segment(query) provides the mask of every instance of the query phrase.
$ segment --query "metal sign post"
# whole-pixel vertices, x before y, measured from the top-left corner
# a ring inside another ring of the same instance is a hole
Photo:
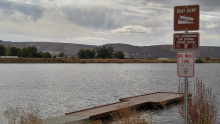
[[[198,50],[199,48],[199,33],[188,33],[188,30],[199,30],[199,5],[188,5],[184,6],[175,6],[174,9],[174,31],[185,31],[185,34],[177,33],[174,34],[173,49],[176,50],[185,50],[189,49],[194,50]],[[183,77],[185,77],[184,86],[184,124],[188,124],[188,77],[193,77],[194,75],[195,52],[178,52],[178,56],[177,57],[178,61],[177,65],[177,72],[178,76]]]
[[[184,108],[185,112],[184,116],[185,114],[185,121],[184,119],[185,124],[188,124],[188,77],[185,77],[184,90],[185,90],[184,93],[184,101],[185,107]],[[185,34],[189,33],[187,32],[189,31],[185,31]]]
[[[185,77],[184,90],[184,110],[185,112],[184,117],[185,115],[184,120],[185,124],[189,123],[188,122],[187,119],[188,121],[188,77]]]

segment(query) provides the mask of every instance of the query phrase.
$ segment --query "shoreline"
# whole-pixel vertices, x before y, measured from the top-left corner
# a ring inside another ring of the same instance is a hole
[[[175,59],[164,60],[148,59],[85,59],[67,58],[0,58],[0,63],[175,63],[178,61]]]
[[[0,63],[177,63],[177,60],[175,59],[162,60],[150,59],[85,59],[67,58],[34,58],[0,58]],[[220,63],[220,60],[216,60],[214,61],[204,61],[201,63]]]

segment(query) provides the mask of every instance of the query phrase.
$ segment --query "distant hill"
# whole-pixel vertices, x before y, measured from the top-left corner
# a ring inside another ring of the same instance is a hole
[[[136,46],[125,44],[108,44],[111,45],[116,49],[114,50],[120,50],[124,52],[127,56],[132,56],[136,58],[150,58],[148,57],[156,58],[154,57],[161,58],[168,58],[172,59],[176,58],[177,54],[177,53],[176,49],[175,52],[172,47],[172,45],[165,45],[145,46]],[[22,48],[24,47],[31,46],[35,46],[38,50],[39,51],[48,51],[52,53],[53,54],[57,54],[62,51],[67,55],[77,55],[77,53],[79,50],[80,49],[85,49],[90,48],[88,49],[93,49],[99,46],[87,45],[77,44],[65,43],[45,42],[19,42],[1,41],[0,39],[0,44],[2,44],[5,46],[14,46]],[[199,50],[197,51],[196,49],[196,58],[204,58],[205,56],[209,56],[212,58],[219,59],[220,57],[220,47],[208,46],[201,46]]]

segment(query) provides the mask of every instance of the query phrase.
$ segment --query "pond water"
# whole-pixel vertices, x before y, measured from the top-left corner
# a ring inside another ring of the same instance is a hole
[[[177,77],[177,64],[149,64],[143,63],[145,64],[0,64],[0,108],[0,122],[6,123],[6,120],[3,114],[6,109],[10,107],[15,107],[27,109],[30,104],[34,108],[39,110],[42,117],[45,118],[59,116],[69,112],[106,104],[116,102],[121,98],[156,92],[177,92],[179,79],[182,81],[185,79]],[[220,64],[195,64],[195,72],[196,76],[193,78],[189,78],[189,82],[190,88],[192,88],[196,77],[202,79],[206,86],[212,89],[216,96],[216,101],[219,106],[220,104],[220,90],[219,92],[220,84]],[[178,111],[178,105],[164,110],[153,110],[144,112],[144,116],[151,112],[155,123],[182,123],[183,121]],[[220,110],[218,110],[217,124],[220,122]]]

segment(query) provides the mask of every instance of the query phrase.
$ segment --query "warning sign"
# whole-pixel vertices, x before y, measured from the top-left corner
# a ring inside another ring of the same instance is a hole
[[[177,75],[180,77],[194,77],[194,69],[195,57],[195,53],[192,51],[188,52],[178,52],[177,57]]]
[[[186,33],[188,34],[182,33],[174,33],[173,38],[173,48],[174,50],[178,49],[176,50],[180,49],[178,50],[191,49],[198,50],[199,48],[199,33]]]

